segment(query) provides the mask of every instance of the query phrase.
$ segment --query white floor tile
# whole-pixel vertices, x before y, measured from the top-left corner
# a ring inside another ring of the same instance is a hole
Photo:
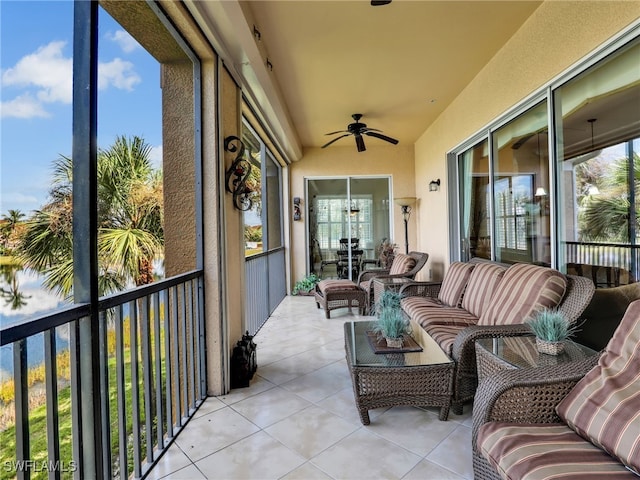
[[[469,480],[473,479],[470,444],[471,407],[466,405],[462,416],[451,414],[447,422],[437,420],[438,409],[406,407],[381,408],[370,411],[371,425],[362,426],[356,407],[349,373],[344,356],[343,322],[369,320],[345,309],[333,311],[330,319],[325,319],[323,310],[317,309],[312,297],[286,297],[256,336],[258,370],[249,387],[233,390],[226,395],[206,400],[147,478],[239,480],[259,479],[314,480],[388,479]]]

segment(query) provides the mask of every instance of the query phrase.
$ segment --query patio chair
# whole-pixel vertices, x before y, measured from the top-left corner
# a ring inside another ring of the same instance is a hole
[[[577,478],[636,478],[640,468],[640,432],[637,421],[640,404],[640,375],[637,368],[640,357],[640,301],[634,301],[629,306],[620,324],[601,355],[579,361],[535,369],[506,370],[496,373],[482,382],[478,389],[473,409],[472,443],[474,478],[481,480],[507,478],[514,479]]]
[[[390,268],[388,269],[365,270],[360,273],[357,283],[366,293],[366,310],[370,315],[373,304],[373,293],[372,282],[374,278],[405,278],[413,280],[418,272],[424,267],[429,257],[428,253],[412,251],[408,254],[404,254],[400,253],[396,254]]]

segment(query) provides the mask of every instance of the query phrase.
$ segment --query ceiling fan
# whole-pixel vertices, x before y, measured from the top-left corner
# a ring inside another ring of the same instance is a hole
[[[366,149],[362,135],[366,135],[381,139],[393,144],[398,144],[398,140],[376,132],[381,132],[378,129],[368,128],[366,124],[359,122],[363,114],[353,114],[352,117],[355,122],[348,125],[346,130],[342,130],[328,133],[325,135],[332,135],[340,133],[344,134],[335,138],[321,147],[324,148],[330,145],[340,139],[354,134],[358,152],[366,151]]]

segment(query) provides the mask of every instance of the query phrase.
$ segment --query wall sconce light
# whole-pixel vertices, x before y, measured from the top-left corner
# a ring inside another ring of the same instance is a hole
[[[297,221],[301,220],[301,210],[300,205],[301,201],[300,197],[294,197],[293,200],[293,221]]]
[[[224,147],[225,151],[233,153],[238,152],[232,164],[226,172],[225,179],[225,187],[227,191],[233,195],[233,204],[238,210],[245,211],[250,210],[253,204],[252,198],[254,192],[246,183],[251,171],[252,167],[249,160],[244,157],[245,147],[242,141],[237,136],[227,136],[224,141]]]
[[[436,180],[432,180],[429,184],[429,190],[430,192],[434,191],[438,191],[440,187],[441,182],[439,178]]]
[[[411,206],[415,203],[416,199],[415,197],[402,197],[400,198],[394,198],[394,202],[401,207],[402,216],[403,216],[405,236],[405,251],[408,255],[409,252],[408,235],[408,223],[412,209]]]

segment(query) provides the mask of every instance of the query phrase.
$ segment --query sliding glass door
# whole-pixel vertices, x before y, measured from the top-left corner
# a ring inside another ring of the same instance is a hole
[[[383,240],[390,238],[389,191],[390,181],[389,177],[342,177],[338,178],[307,179],[306,185],[308,212],[308,269],[322,278],[347,278],[355,281],[364,266],[376,263],[378,256],[377,248]]]

